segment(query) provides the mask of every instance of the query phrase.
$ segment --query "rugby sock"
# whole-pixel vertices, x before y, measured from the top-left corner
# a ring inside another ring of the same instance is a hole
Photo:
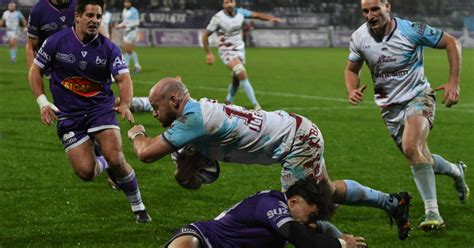
[[[117,185],[125,194],[129,201],[131,205],[132,211],[134,212],[142,210],[145,210],[145,207],[142,201],[142,200],[138,184],[134,170],[132,170],[129,175],[121,179],[117,179]]]
[[[10,58],[12,61],[16,60],[16,49],[10,49]]]
[[[398,204],[398,199],[394,197],[390,197],[390,195],[370,188],[362,185],[356,181],[350,180],[343,180],[346,186],[346,194],[342,204],[349,205],[368,206],[383,209],[388,212],[390,212],[395,209]]]
[[[124,55],[124,59],[127,66],[129,66],[130,60],[130,55],[131,54],[127,53],[122,54]]]
[[[416,165],[412,165],[411,168],[415,183],[422,198],[424,202],[425,210],[425,214],[429,211],[435,212],[435,213],[439,214],[436,192],[436,184],[434,171],[432,165],[428,164],[418,164]]]
[[[229,103],[233,103],[234,99],[234,97],[238,89],[238,86],[240,85],[236,85],[232,83],[231,82],[228,88],[228,93],[226,97],[226,101]]]
[[[130,55],[134,63],[135,68],[136,67],[140,67],[138,59],[138,56],[136,52],[135,51]]]
[[[250,83],[248,79],[243,79],[245,80],[240,80],[240,84],[241,84],[248,98],[252,104],[253,105],[255,105],[259,103],[257,102],[253,88]]]
[[[98,167],[99,171],[98,174],[101,174],[105,169],[109,168],[108,164],[104,157],[105,156],[98,156],[97,155],[96,160]]]
[[[439,155],[435,154],[432,154],[432,158],[434,159],[434,165],[433,167],[435,174],[446,175],[451,176],[449,177],[455,178],[460,177],[462,174],[458,166],[448,161]]]

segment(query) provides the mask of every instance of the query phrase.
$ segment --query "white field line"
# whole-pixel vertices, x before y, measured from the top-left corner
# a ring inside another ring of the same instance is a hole
[[[347,102],[347,98],[340,98],[320,96],[289,93],[278,92],[264,91],[254,91],[260,95],[264,95],[284,97],[292,98],[305,99],[326,101],[339,102]],[[352,109],[366,109],[373,108],[370,106],[354,106],[332,107],[317,107],[315,106],[311,107],[279,107],[287,110],[319,110]],[[442,107],[438,107],[436,111],[452,111],[468,113],[474,113],[474,109],[460,109],[458,108],[470,107],[474,107],[474,103],[459,103],[453,108],[449,109]],[[197,84],[187,84],[188,88],[202,89],[206,90],[223,92],[227,92],[227,87],[220,87],[204,86]],[[4,69],[0,69],[0,73],[5,72],[19,74],[24,74],[26,71]],[[139,80],[133,80],[134,83],[152,85],[156,83],[155,81]]]

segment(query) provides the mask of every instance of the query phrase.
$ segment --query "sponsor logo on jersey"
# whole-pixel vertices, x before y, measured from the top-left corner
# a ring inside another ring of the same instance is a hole
[[[270,219],[274,218],[275,216],[288,215],[289,215],[289,212],[287,204],[281,201],[279,201],[279,203],[280,207],[267,211],[266,216]]]
[[[395,77],[399,77],[404,76],[408,74],[408,69],[404,69],[406,70],[402,70],[391,72],[385,72],[375,73],[374,76],[376,78],[380,78]]]
[[[38,51],[38,55],[39,54],[48,61],[51,61],[51,56],[44,51],[43,48],[39,48],[41,49]]]
[[[66,19],[66,17],[65,16],[61,16],[60,19],[63,23]]]
[[[377,64],[390,63],[395,62],[398,60],[392,56],[388,56],[382,55],[378,58],[377,63]]]
[[[51,23],[46,24],[40,27],[42,28],[39,28],[43,31],[47,32],[57,30],[58,26],[55,22],[51,22]]]
[[[56,60],[67,63],[74,63],[76,60],[75,56],[72,54],[66,54],[57,52],[55,56]]]
[[[88,52],[86,51],[81,51],[82,56],[85,58],[87,56]]]
[[[126,63],[125,62],[123,55],[121,56],[117,56],[114,60],[112,67],[114,68],[118,66],[120,66]]]
[[[101,66],[105,66],[107,62],[107,60],[105,59],[101,59],[98,55],[96,58],[95,64]]]
[[[61,83],[62,86],[78,95],[85,97],[92,97],[98,94],[102,91],[103,91],[103,87],[100,83],[100,82],[85,78],[81,77],[69,77],[64,79]]]

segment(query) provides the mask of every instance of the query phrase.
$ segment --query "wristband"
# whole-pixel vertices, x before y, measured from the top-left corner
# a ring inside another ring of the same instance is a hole
[[[146,136],[145,132],[141,131],[135,133],[129,138],[133,141],[137,136],[142,136],[140,135]]]
[[[342,239],[338,239],[340,243],[342,248],[346,248],[347,246],[346,241]]]
[[[47,98],[44,94],[41,94],[41,95],[37,97],[36,101],[40,108],[44,107],[49,105],[50,103]]]

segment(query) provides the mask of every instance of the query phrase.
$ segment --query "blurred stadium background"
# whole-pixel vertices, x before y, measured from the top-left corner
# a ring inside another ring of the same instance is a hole
[[[17,64],[8,63],[8,46],[0,44],[0,247],[161,247],[177,228],[192,221],[212,219],[222,211],[258,190],[279,189],[280,166],[246,166],[222,163],[220,180],[197,191],[186,190],[178,186],[173,177],[173,169],[169,156],[153,164],[146,165],[137,160],[126,137],[130,124],[120,121],[125,156],[137,173],[143,197],[153,219],[151,225],[134,225],[128,204],[121,193],[110,191],[103,175],[93,182],[83,183],[70,169],[54,127],[45,127],[40,124],[38,107],[29,89],[24,48],[19,47]],[[369,84],[364,103],[356,107],[349,106],[346,99],[343,72],[348,53],[348,42],[350,33],[362,23],[359,1],[237,0],[239,6],[270,13],[285,18],[286,22],[276,25],[254,21],[248,22],[246,27],[247,55],[247,69],[261,105],[268,110],[282,109],[307,116],[318,124],[325,137],[325,157],[331,179],[351,178],[384,192],[409,191],[415,195],[411,212],[412,223],[417,226],[423,213],[423,204],[418,194],[406,161],[394,145],[379,116],[379,110],[372,101],[370,74],[364,67],[361,80]],[[181,75],[195,98],[206,97],[223,101],[230,78],[230,71],[218,61],[213,67],[205,64],[205,55],[200,45],[200,34],[213,14],[221,8],[217,0],[134,0],[141,13],[141,32],[138,53],[143,69],[141,73],[132,75],[135,95],[144,96],[155,82],[162,77]],[[430,137],[430,150],[444,155],[452,161],[463,160],[471,167],[467,176],[472,188],[474,165],[474,57],[474,39],[474,0],[392,0],[394,15],[428,23],[441,28],[460,38],[463,43],[463,67],[460,103],[451,109],[442,107],[439,92],[435,127]],[[412,237],[402,242],[396,238],[396,228],[390,229],[388,218],[382,211],[366,208],[340,207],[332,220],[341,230],[366,237],[369,247],[473,247],[474,208],[472,197],[466,205],[459,204],[449,178],[437,178],[439,205],[448,230],[442,233],[425,233],[414,228]],[[425,72],[433,85],[440,85],[448,79],[448,63],[445,50],[425,49]],[[147,127],[148,135],[156,135],[164,131],[149,113],[135,113],[135,120]],[[107,1],[117,24],[122,8],[122,0]],[[34,0],[18,0],[20,10],[27,16]],[[243,93],[238,92],[235,103],[246,105],[248,101]],[[4,11],[9,0],[0,0],[0,10]],[[0,28],[0,43],[5,45],[4,29]],[[114,40],[120,42],[120,33],[114,32]]]
[[[275,24],[251,20],[247,21],[244,29],[247,46],[264,47],[347,47],[349,37],[353,29],[363,23],[360,12],[359,1],[339,0],[275,0],[243,0],[238,2],[238,6],[258,11],[268,12],[285,19],[285,23]],[[140,12],[141,18],[139,46],[199,46],[201,33],[214,13],[222,7],[217,0],[142,0],[133,2]],[[392,0],[391,2],[394,16],[425,22],[448,31],[456,37],[461,39],[464,47],[474,47],[474,0]],[[108,0],[108,8],[113,14],[113,22],[118,23],[121,17],[122,1],[118,0]],[[37,0],[17,0],[18,7],[27,18],[30,8]],[[115,32],[112,39],[120,44],[120,32]],[[10,0],[0,0],[3,10]],[[5,30],[0,28],[0,37],[4,36]],[[0,44],[6,44],[6,39],[2,38]]]

